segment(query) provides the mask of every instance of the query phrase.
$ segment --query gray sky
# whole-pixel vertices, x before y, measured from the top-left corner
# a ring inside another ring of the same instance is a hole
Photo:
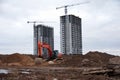
[[[33,53],[33,24],[27,24],[27,21],[45,21],[43,22],[52,21],[56,21],[53,23],[43,23],[46,25],[53,26],[54,28],[55,49],[61,50],[60,49],[60,26],[59,16],[64,15],[64,10],[63,8],[58,10],[56,10],[56,6],[57,7],[65,5],[70,4],[80,3],[88,1],[88,0],[0,0],[0,48],[0,53],[12,53],[16,52],[25,53]],[[82,25],[83,45],[83,49],[84,53],[88,52],[89,51],[96,51],[96,50],[109,53],[112,54],[120,55],[120,35],[119,37],[120,31],[120,0],[89,0],[91,2],[90,3],[78,5],[79,6],[69,7],[68,10],[68,14],[73,14],[82,18]]]

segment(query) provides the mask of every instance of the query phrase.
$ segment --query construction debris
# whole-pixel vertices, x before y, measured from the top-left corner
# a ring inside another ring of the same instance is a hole
[[[112,69],[108,69],[98,68],[88,68],[84,69],[84,70],[82,74],[88,75],[89,74],[107,74],[113,72],[113,70]]]
[[[52,61],[48,61],[48,64],[54,64],[54,62]]]

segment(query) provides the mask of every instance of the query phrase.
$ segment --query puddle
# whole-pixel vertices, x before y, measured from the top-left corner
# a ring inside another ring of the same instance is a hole
[[[9,72],[9,70],[4,69],[0,69],[0,74],[8,74]]]
[[[14,73],[17,71],[19,73],[26,74],[30,74],[30,71],[28,70],[22,69],[24,70],[16,70],[4,69],[0,69],[0,74],[3,74]]]

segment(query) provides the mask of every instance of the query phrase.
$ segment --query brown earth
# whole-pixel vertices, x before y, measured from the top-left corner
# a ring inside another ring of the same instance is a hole
[[[104,66],[108,64],[109,60],[110,59],[116,56],[105,53],[99,52],[95,51],[97,52],[88,52],[88,53],[84,55],[78,54],[80,55],[63,55],[63,60],[59,60],[55,61],[55,64],[51,65],[48,64],[48,65],[45,66],[51,66],[66,67],[100,67]],[[17,64],[15,65],[19,64],[18,67],[19,65],[24,66],[28,66],[26,65],[30,66],[29,65],[33,66],[35,62],[34,63],[35,56],[31,55],[26,55],[18,53],[13,53],[15,54],[7,55],[0,55],[0,65],[5,64],[7,65],[5,66],[12,64],[10,65],[14,64],[12,65]],[[42,65],[41,63],[40,65]]]
[[[29,56],[17,53],[13,53],[15,54],[8,55],[4,56],[6,55],[2,55],[1,54],[0,59],[4,66],[6,63],[6,66],[30,66],[34,65],[34,60]]]
[[[61,60],[56,60],[52,61],[55,63],[50,64],[46,61],[43,61],[43,63],[38,65],[35,64],[35,56],[31,55],[27,55],[18,53],[16,53],[9,55],[0,55],[0,65],[1,69],[7,69],[11,68],[14,72],[8,74],[0,73],[0,79],[3,80],[120,80],[120,74],[115,75],[117,74],[111,76],[107,74],[97,74],[83,75],[81,70],[81,68],[84,68],[84,69],[89,68],[93,68],[104,67],[108,65],[109,64],[114,63],[118,63],[118,65],[120,61],[120,57],[96,51],[94,52],[88,52],[87,54],[83,55],[63,55],[63,59]],[[25,73],[20,73],[21,70],[25,70],[25,72]],[[117,67],[117,71],[118,69],[119,71],[120,67]],[[30,74],[26,73],[26,71],[30,72],[28,73]],[[80,68],[80,69],[76,69],[79,68]],[[67,68],[69,69],[66,69]]]
[[[51,65],[54,66],[69,67],[69,66],[76,67],[102,67],[107,65],[109,61],[109,59],[114,57],[116,56],[105,53],[94,51],[96,52],[88,52],[87,54],[83,55],[79,54],[81,55],[63,55],[63,61],[59,64]]]

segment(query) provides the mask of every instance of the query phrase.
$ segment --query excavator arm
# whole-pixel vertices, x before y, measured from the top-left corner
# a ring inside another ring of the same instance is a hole
[[[38,41],[38,56],[41,57],[42,57],[42,48],[46,48],[48,51],[49,58],[53,57],[52,56],[52,50],[49,44],[45,43],[46,42],[40,43],[42,42]]]

